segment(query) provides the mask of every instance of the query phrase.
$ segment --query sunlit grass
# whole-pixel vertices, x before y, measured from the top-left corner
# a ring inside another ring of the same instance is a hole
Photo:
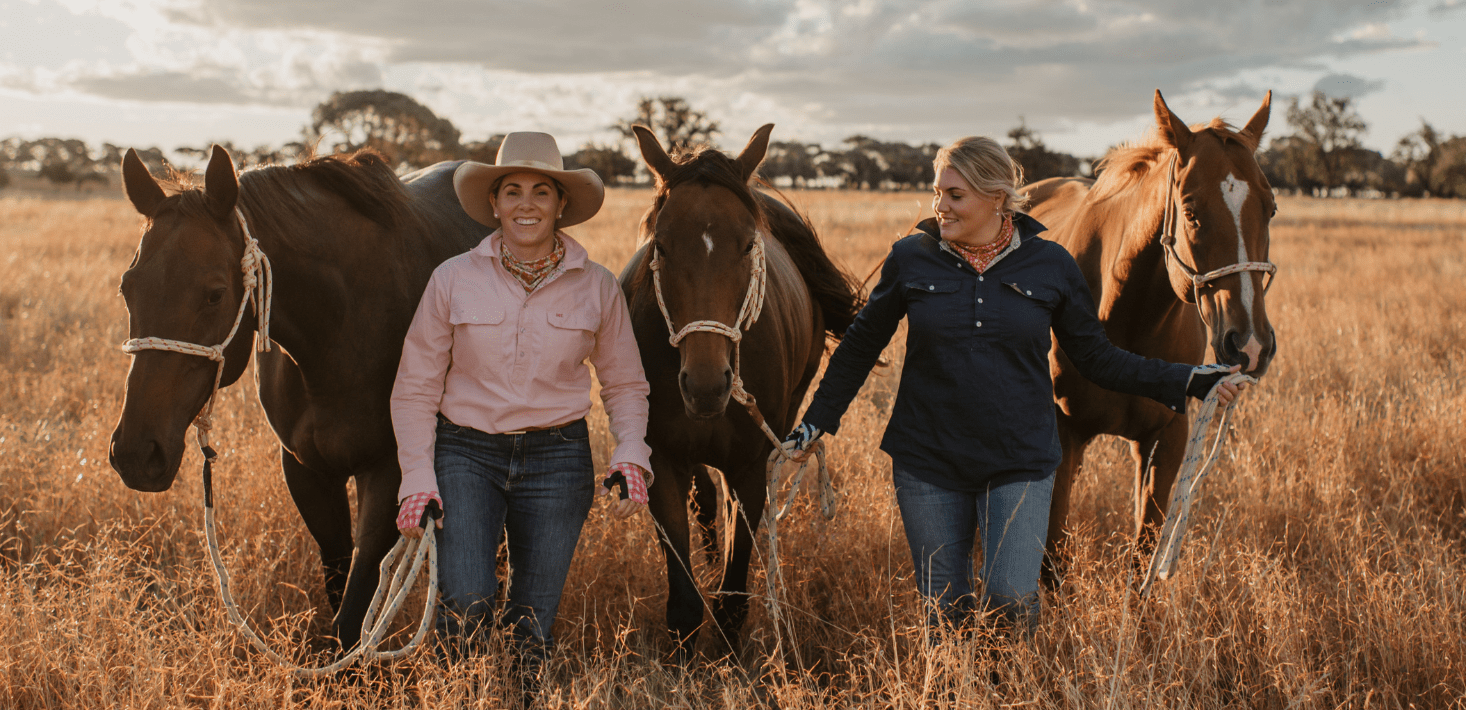
[[[927,640],[884,454],[876,448],[895,389],[895,369],[873,375],[831,446],[831,466],[843,498],[838,518],[828,522],[805,500],[780,528],[793,639],[805,670],[771,661],[771,626],[756,599],[742,664],[714,664],[681,675],[662,666],[664,575],[649,516],[618,523],[596,508],[582,535],[556,628],[561,647],[545,697],[547,707],[747,708],[772,699],[785,707],[1027,707],[1459,707],[1466,703],[1465,460],[1466,206],[1452,201],[1319,201],[1283,198],[1270,254],[1281,270],[1266,303],[1281,343],[1272,371],[1242,402],[1224,459],[1198,500],[1186,556],[1149,601],[1135,598],[1128,542],[1133,474],[1126,447],[1111,439],[1093,445],[1075,495],[1076,556],[1061,594],[1048,596],[1036,638],[992,651],[984,639]],[[505,706],[503,651],[445,668],[427,654],[347,679],[299,682],[251,650],[226,622],[203,549],[198,455],[190,450],[172,491],[149,495],[128,490],[106,464],[106,446],[123,394],[125,311],[115,288],[139,236],[139,219],[124,200],[0,200],[0,708]],[[213,440],[221,453],[216,486],[224,555],[250,619],[281,648],[318,652],[328,613],[315,549],[278,473],[277,447],[245,377],[220,398]],[[924,194],[796,192],[790,197],[813,218],[835,258],[862,278],[930,203]],[[594,221],[569,231],[615,272],[630,257],[649,192],[617,189]],[[611,446],[600,409],[591,417],[600,460]],[[762,595],[762,564],[756,564],[753,592]]]

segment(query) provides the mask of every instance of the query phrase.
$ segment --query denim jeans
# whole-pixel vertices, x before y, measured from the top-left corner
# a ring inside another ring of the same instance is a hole
[[[1038,616],[1038,580],[1044,551],[1054,473],[1034,481],[1031,476],[998,476],[981,492],[954,491],[922,481],[898,466],[893,473],[896,495],[916,571],[920,596],[934,608],[928,622],[934,626],[944,622],[964,627],[976,612],[995,612],[1001,625],[1012,625],[1020,621],[1031,628]],[[983,544],[982,595],[974,599],[972,562],[974,541],[980,532]]]
[[[461,656],[468,647],[482,646],[491,627],[497,589],[497,549],[506,533],[510,576],[501,624],[512,630],[523,661],[536,668],[554,643],[551,630],[576,545],[593,500],[593,468],[587,424],[582,419],[560,428],[516,434],[489,434],[455,424],[440,416],[436,431],[435,472],[444,507],[443,529],[438,530],[440,601],[437,628],[441,647],[451,659]]]

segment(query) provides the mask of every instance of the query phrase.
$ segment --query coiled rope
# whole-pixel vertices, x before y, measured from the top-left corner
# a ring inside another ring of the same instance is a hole
[[[251,233],[242,212],[236,207],[235,212],[245,243],[241,264],[244,294],[229,333],[219,345],[209,346],[156,337],[128,339],[120,348],[131,355],[146,350],[160,350],[204,357],[217,363],[214,384],[204,408],[193,422],[199,447],[204,459],[202,471],[206,544],[229,620],[265,655],[299,676],[320,676],[334,673],[359,660],[377,659],[388,660],[405,655],[418,646],[433,618],[438,591],[438,567],[435,535],[429,530],[420,538],[426,542],[411,542],[403,536],[380,562],[378,586],[362,623],[361,640],[355,648],[336,662],[323,667],[308,667],[295,664],[272,649],[247,622],[230,590],[230,578],[222,559],[217,539],[212,490],[212,466],[217,454],[209,443],[213,409],[220,388],[226,349],[238,333],[246,309],[253,303],[257,319],[257,336],[255,346],[258,352],[270,352],[269,324],[272,305],[273,278],[270,262]],[[429,587],[422,619],[411,641],[400,649],[382,652],[377,648],[407,598],[425,559],[429,562]],[[384,614],[376,618],[385,597],[391,599]],[[396,571],[390,574],[393,565],[400,561]]]
[[[1203,480],[1212,470],[1220,452],[1235,401],[1222,408],[1215,441],[1207,453],[1206,441],[1218,409],[1218,391],[1224,383],[1238,384],[1243,383],[1255,384],[1258,379],[1240,373],[1222,377],[1204,399],[1193,423],[1181,466],[1174,484],[1166,518],[1140,590],[1141,597],[1148,595],[1157,579],[1169,579],[1182,548],[1189,522],[1191,503]]]

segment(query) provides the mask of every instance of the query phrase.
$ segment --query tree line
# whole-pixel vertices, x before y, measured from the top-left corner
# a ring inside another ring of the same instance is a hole
[[[1292,133],[1274,138],[1257,158],[1273,188],[1316,195],[1442,196],[1466,198],[1466,136],[1443,135],[1422,119],[1422,128],[1401,139],[1389,156],[1363,147],[1362,139],[1368,128],[1349,98],[1331,98],[1316,91],[1306,104],[1295,96],[1285,112]],[[287,162],[321,152],[344,152],[373,148],[403,172],[444,160],[467,159],[493,163],[503,134],[490,135],[482,140],[465,140],[458,128],[406,94],[382,90],[337,92],[315,107],[299,141],[248,148],[224,142],[241,169],[255,165]],[[864,189],[924,189],[933,182],[932,163],[939,146],[934,143],[912,145],[854,134],[830,149],[819,144],[792,141],[772,142],[759,173],[774,185],[789,187]],[[712,144],[721,131],[719,123],[678,96],[640,98],[630,115],[609,126],[621,135],[619,143],[586,143],[567,157],[567,168],[592,167],[608,183],[634,183],[648,179],[635,156],[633,124],[650,126],[673,154]],[[10,183],[10,172],[28,173],[57,185],[111,184],[125,149],[106,142],[96,149],[77,139],[44,138],[32,141],[13,137],[0,140],[0,190]],[[1020,116],[1019,125],[1006,132],[1006,148],[1022,167],[1028,182],[1059,176],[1094,177],[1098,161],[1050,149]],[[138,151],[150,168],[158,170],[169,164],[167,154],[155,146]],[[208,146],[174,148],[171,154],[197,160],[207,157]]]

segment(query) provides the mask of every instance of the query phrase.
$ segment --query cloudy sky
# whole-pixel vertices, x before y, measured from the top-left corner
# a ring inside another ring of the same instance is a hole
[[[1365,144],[1387,152],[1400,136],[1418,128],[1422,117],[1449,133],[1466,133],[1466,0],[624,0],[620,2],[555,0],[0,0],[0,136],[57,136],[163,148],[227,139],[246,146],[297,139],[312,107],[333,91],[379,87],[408,93],[455,123],[469,140],[516,129],[554,132],[568,152],[587,140],[609,140],[608,124],[630,113],[639,95],[682,95],[723,123],[725,146],[736,147],[762,122],[776,122],[775,137],[833,144],[854,133],[914,142],[942,142],[973,133],[1002,134],[1023,116],[1053,146],[1086,156],[1138,135],[1150,124],[1150,94],[1159,87],[1182,118],[1195,123],[1217,115],[1244,123],[1270,88],[1281,98],[1317,89],[1353,96],[1370,128]],[[1280,99],[1269,133],[1287,133]]]

